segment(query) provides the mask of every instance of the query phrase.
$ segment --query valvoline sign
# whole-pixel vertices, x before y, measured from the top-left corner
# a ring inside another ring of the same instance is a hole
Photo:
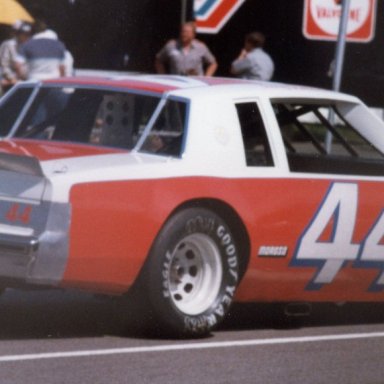
[[[214,34],[219,32],[224,25],[244,2],[246,0],[194,0],[194,9],[197,28],[197,31],[201,33],[210,33]]]
[[[337,39],[342,10],[342,1],[338,0],[305,0],[304,9],[304,23],[303,28],[304,34],[308,39],[321,40],[329,40],[334,41]],[[350,3],[347,32],[347,40],[355,42],[368,42],[373,39],[375,30],[376,14],[376,6],[377,0],[351,0]]]

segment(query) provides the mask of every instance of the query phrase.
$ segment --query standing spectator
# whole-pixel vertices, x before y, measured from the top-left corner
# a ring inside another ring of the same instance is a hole
[[[215,72],[217,68],[217,63],[215,58],[206,45],[202,42],[196,39],[196,28],[194,22],[189,22],[182,25],[179,39],[175,40],[170,40],[160,51],[156,56],[155,66],[158,73],[166,73],[189,76],[195,75],[202,76],[212,76]]]
[[[269,81],[273,77],[274,69],[274,64],[271,58],[263,49],[265,42],[265,36],[258,32],[253,32],[246,35],[244,47],[239,56],[232,64],[231,69],[232,74],[245,79]]]
[[[17,52],[20,46],[24,43],[30,38],[32,30],[31,24],[22,21],[18,21],[12,26],[13,32],[14,37],[10,39],[3,42],[0,47],[0,64],[1,82],[1,86],[3,93],[7,92],[19,79],[16,69],[16,62]]]
[[[27,79],[38,80],[42,80],[59,77],[65,75],[65,55],[66,49],[63,43],[57,39],[57,34],[47,28],[46,24],[41,21],[37,21],[35,27],[35,33],[31,39],[20,47],[17,62],[18,63],[17,68],[18,73]]]
[[[64,76],[73,76],[74,74],[74,60],[73,56],[70,51],[66,50],[65,52],[64,63]]]

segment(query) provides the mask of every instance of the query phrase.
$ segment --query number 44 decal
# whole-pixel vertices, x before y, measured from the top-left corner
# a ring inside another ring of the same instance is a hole
[[[384,289],[384,246],[382,242],[384,235],[384,212],[383,210],[361,244],[356,244],[352,242],[356,222],[358,206],[358,185],[353,183],[333,183],[314,217],[299,240],[296,249],[292,265],[299,266],[317,266],[319,270],[308,288],[313,289],[320,289],[324,284],[331,283],[339,272],[348,261],[355,261],[355,265],[378,268],[382,270],[370,290],[378,291]],[[321,239],[326,235],[326,240]]]

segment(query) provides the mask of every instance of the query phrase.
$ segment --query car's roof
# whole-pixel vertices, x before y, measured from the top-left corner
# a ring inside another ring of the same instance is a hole
[[[275,97],[298,97],[332,99],[347,99],[355,101],[355,98],[344,94],[312,87],[287,84],[230,78],[206,77],[187,77],[167,75],[135,75],[115,76],[100,76],[86,77],[88,76],[61,78],[43,81],[44,84],[50,84],[94,86],[132,89],[159,94],[181,91],[184,95],[204,92],[207,93],[219,91],[224,91],[230,93],[235,96],[239,97],[251,94],[255,96]],[[190,90],[194,92],[188,92]]]

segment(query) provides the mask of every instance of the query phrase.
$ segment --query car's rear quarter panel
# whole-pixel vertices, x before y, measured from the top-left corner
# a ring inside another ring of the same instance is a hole
[[[251,240],[250,261],[237,295],[239,301],[370,301],[383,300],[384,292],[370,292],[369,288],[381,270],[370,268],[356,268],[352,261],[348,262],[332,282],[317,290],[307,289],[317,272],[317,267],[291,265],[298,241],[320,206],[334,180],[289,178],[267,179],[241,179],[198,177],[182,177],[178,178],[80,184],[71,189],[72,219],[70,238],[70,254],[62,285],[73,286],[114,293],[126,292],[137,277],[146,259],[152,243],[166,220],[176,208],[188,201],[208,198],[223,201],[234,209],[244,223]],[[343,182],[350,182],[359,184],[359,203],[353,241],[360,244],[381,212],[384,187],[380,182],[348,180],[341,178]],[[257,257],[260,246],[288,246],[288,255],[284,257]]]

